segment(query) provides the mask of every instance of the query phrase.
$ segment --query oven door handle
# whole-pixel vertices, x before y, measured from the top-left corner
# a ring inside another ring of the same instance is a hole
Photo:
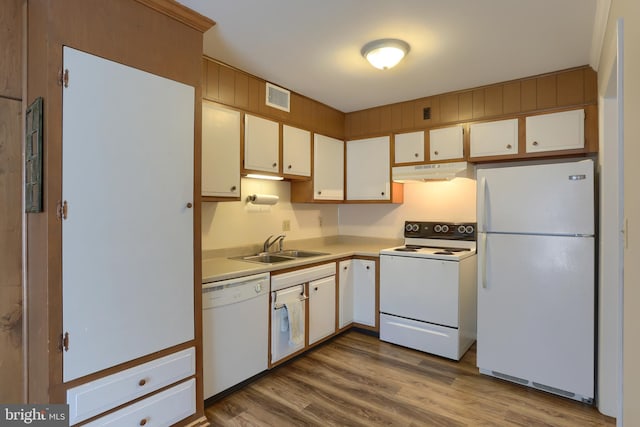
[[[486,253],[487,249],[487,237],[486,233],[482,232],[483,233],[479,233],[480,243],[479,251],[478,256],[478,262],[480,271],[479,272],[479,276],[481,283],[481,287],[486,290],[487,286],[487,275],[486,273],[487,267],[486,263],[487,257]]]

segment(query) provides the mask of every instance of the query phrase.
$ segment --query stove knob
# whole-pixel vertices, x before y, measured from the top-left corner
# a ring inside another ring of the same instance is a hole
[[[413,224],[412,229],[412,231],[417,232],[419,231],[419,225],[417,224]]]
[[[465,227],[465,229],[466,233],[471,234],[474,232],[474,227],[471,225],[469,225]]]
[[[435,224],[434,231],[438,233],[442,231],[443,228],[442,227],[440,224],[437,224],[436,226]]]
[[[449,226],[447,225],[442,225],[442,231],[443,233],[447,233],[449,230]]]
[[[405,226],[405,231],[409,232],[412,231],[413,224],[409,223],[408,222]]]
[[[461,225],[457,227],[457,232],[460,234],[464,234],[466,231],[466,227],[463,225]]]

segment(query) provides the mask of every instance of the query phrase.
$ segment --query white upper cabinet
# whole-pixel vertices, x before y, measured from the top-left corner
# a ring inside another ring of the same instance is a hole
[[[472,124],[470,127],[470,157],[477,157],[507,155],[514,155],[518,153],[518,119],[505,120]]]
[[[276,122],[247,114],[245,116],[245,126],[244,169],[259,171],[274,173],[279,173],[279,124]]]
[[[454,126],[445,128],[435,129],[429,131],[429,161],[435,161],[461,159],[464,157],[463,148],[463,126]]]
[[[414,132],[398,134],[394,135],[394,160],[395,164],[399,164],[417,162],[424,162],[424,156],[425,147],[424,138],[424,131]]]
[[[313,192],[315,200],[344,200],[344,142],[337,139],[317,134],[314,134],[314,165]]]
[[[311,135],[309,131],[304,130],[286,125],[283,125],[283,174],[302,176],[307,177],[311,177]]]
[[[584,126],[585,114],[583,109],[556,113],[532,116],[526,117],[526,152],[529,153],[560,150],[579,149],[584,148],[585,141],[584,134]]]
[[[390,140],[389,136],[347,141],[347,200],[390,200]]]
[[[241,122],[240,112],[222,107],[205,101],[202,110],[202,195],[220,197],[240,197],[240,148],[241,138],[240,134]]]

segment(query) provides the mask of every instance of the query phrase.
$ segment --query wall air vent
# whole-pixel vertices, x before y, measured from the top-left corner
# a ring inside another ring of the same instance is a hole
[[[423,108],[423,120],[427,120],[431,119],[431,107],[425,107],[427,108]]]
[[[290,91],[287,90],[274,85],[266,81],[266,105],[275,108],[288,112],[290,112]]]

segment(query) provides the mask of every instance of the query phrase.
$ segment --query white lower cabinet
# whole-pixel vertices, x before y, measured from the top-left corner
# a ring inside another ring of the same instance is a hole
[[[137,425],[142,426],[146,425],[156,427],[170,426],[195,413],[196,407],[196,383],[194,378],[182,383],[107,415],[84,425],[93,427],[102,426],[130,426]]]
[[[352,323],[376,327],[376,264],[374,260],[356,259],[339,262],[339,319],[338,326],[342,328]]]
[[[190,348],[175,353],[85,384],[67,390],[67,403],[69,407],[69,423],[73,425],[87,419],[150,393],[195,374],[195,348]]]
[[[340,329],[347,326],[353,322],[353,310],[354,306],[353,293],[353,275],[352,260],[347,260],[339,262],[339,316],[338,325]]]
[[[308,341],[310,345],[322,339],[331,335],[335,332],[335,298],[336,292],[335,275],[310,282],[308,291],[309,299],[309,334]]]

